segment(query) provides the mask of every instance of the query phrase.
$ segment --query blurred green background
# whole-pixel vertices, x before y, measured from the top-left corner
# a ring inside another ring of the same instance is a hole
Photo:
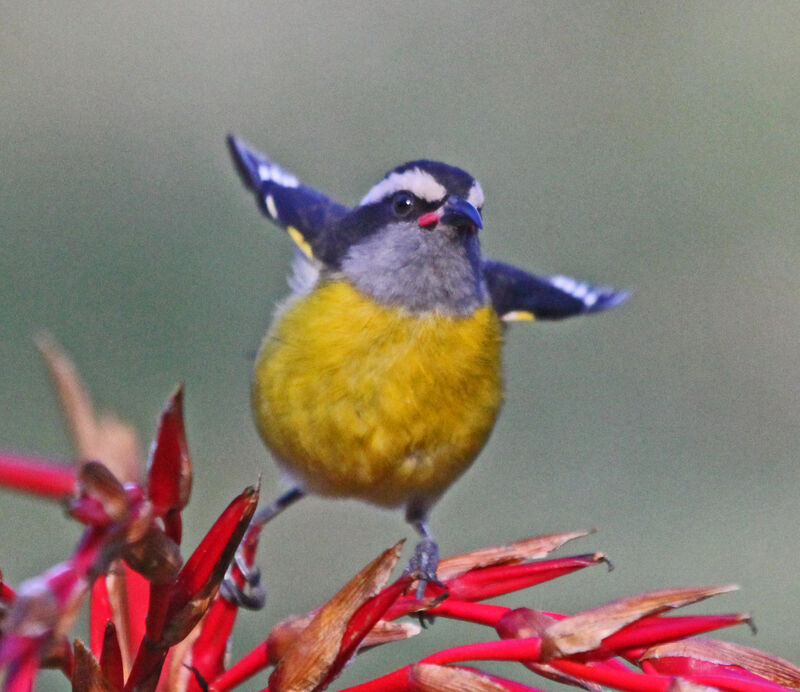
[[[743,630],[725,636],[799,661],[797,446],[800,409],[800,193],[800,4],[793,2],[536,2],[138,3],[5,1],[0,7],[0,447],[66,459],[71,451],[31,336],[49,329],[74,356],[98,404],[134,422],[148,442],[162,402],[179,379],[187,384],[187,428],[196,469],[195,499],[188,509],[188,549],[235,494],[263,473],[264,498],[279,491],[279,478],[251,425],[248,403],[250,361],[276,301],[285,293],[291,242],[259,216],[228,162],[223,135],[232,130],[307,181],[352,204],[388,169],[415,156],[441,159],[471,171],[487,191],[483,251],[542,273],[562,273],[635,290],[629,303],[613,313],[561,324],[518,324],[509,330],[506,349],[507,401],[492,439],[474,467],[443,499],[432,518],[444,555],[538,533],[596,527],[600,532],[574,545],[573,552],[607,551],[618,569],[608,575],[601,567],[538,588],[506,602],[571,612],[632,592],[675,585],[736,582],[744,589],[713,604],[715,611],[752,610],[761,631],[755,639]],[[260,555],[271,596],[265,612],[245,617],[233,651],[253,646],[277,618],[318,605],[365,562],[408,531],[400,516],[355,503],[309,499],[268,528]],[[0,565],[12,586],[67,555],[79,532],[55,505],[0,491]],[[485,633],[439,622],[416,640],[366,655],[349,668],[341,684],[363,680],[434,650]],[[41,689],[64,688],[58,676],[45,676]],[[536,685],[522,668],[504,670]]]

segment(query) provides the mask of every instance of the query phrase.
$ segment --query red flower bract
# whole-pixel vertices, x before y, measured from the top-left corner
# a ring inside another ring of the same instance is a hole
[[[275,624],[266,639],[242,659],[226,667],[223,655],[238,614],[238,604],[219,591],[225,574],[242,589],[256,556],[261,525],[249,527],[258,502],[258,488],[249,487],[230,502],[186,561],[181,558],[182,513],[190,498],[192,470],[184,428],[180,387],[169,399],[160,419],[146,474],[130,463],[137,445],[129,427],[113,418],[97,418],[70,361],[49,341],[42,346],[56,381],[80,461],[75,467],[0,453],[0,485],[46,497],[69,497],[69,515],[86,526],[71,556],[14,589],[0,580],[0,668],[5,692],[30,692],[39,668],[59,667],[77,692],[232,690],[263,669],[274,667],[267,690],[274,692],[316,692],[328,686],[357,654],[419,633],[415,619],[444,617],[485,626],[488,638],[436,652],[382,676],[349,688],[350,692],[530,692],[533,674],[594,691],[601,685],[628,692],[663,692],[700,686],[735,692],[769,692],[800,688],[800,670],[788,662],[756,650],[695,635],[749,621],[746,614],[667,616],[665,612],[730,591],[728,586],[678,588],[642,593],[571,615],[480,602],[605,562],[601,553],[549,559],[549,552],[585,533],[578,532],[536,537],[442,560],[438,571],[444,585],[428,584],[423,598],[416,600],[416,574],[404,574],[386,585],[400,555],[401,543],[384,551],[318,608]],[[87,593],[90,597],[90,648],[68,636]],[[517,663],[520,680],[489,674],[473,666],[484,659]],[[243,540],[241,562],[231,568],[232,555]]]

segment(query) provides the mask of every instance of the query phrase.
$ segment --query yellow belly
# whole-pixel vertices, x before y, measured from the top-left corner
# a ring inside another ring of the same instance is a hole
[[[487,305],[465,319],[439,315],[415,316],[401,310],[377,305],[343,281],[327,282],[294,302],[276,318],[261,347],[254,371],[252,394],[254,418],[261,435],[278,462],[311,491],[327,495],[358,497],[380,505],[397,506],[412,500],[433,501],[472,463],[491,433],[502,399],[501,362],[502,330],[494,310]]]

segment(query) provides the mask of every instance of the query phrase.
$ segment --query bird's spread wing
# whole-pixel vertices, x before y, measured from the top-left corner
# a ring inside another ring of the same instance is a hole
[[[607,287],[599,287],[564,276],[539,277],[509,265],[486,259],[483,263],[483,273],[495,311],[505,321],[540,319],[560,319],[580,314],[600,311],[614,307],[624,301],[630,294],[626,291],[620,291]]]
[[[321,259],[318,249],[326,246],[329,241],[324,237],[332,232],[338,220],[348,212],[348,208],[330,199],[321,193],[301,183],[295,176],[279,167],[266,156],[254,150],[233,135],[229,135],[227,141],[233,160],[245,186],[254,193],[260,209],[270,219],[285,229],[304,254],[310,259]]]

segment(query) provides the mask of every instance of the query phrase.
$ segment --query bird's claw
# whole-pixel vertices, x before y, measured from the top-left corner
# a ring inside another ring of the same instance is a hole
[[[261,582],[261,573],[258,567],[248,566],[243,556],[237,551],[235,558],[229,567],[225,577],[221,583],[219,591],[223,598],[245,609],[257,611],[263,609],[266,598],[266,591]],[[238,585],[233,573],[234,568],[240,573],[244,581],[244,588]]]
[[[417,545],[413,556],[406,571],[407,573],[414,574],[418,579],[418,583],[415,596],[417,600],[421,600],[424,596],[426,588],[428,584],[433,584],[442,588],[446,588],[443,582],[438,579],[436,572],[439,560],[438,546],[435,540],[429,537],[424,537]]]

